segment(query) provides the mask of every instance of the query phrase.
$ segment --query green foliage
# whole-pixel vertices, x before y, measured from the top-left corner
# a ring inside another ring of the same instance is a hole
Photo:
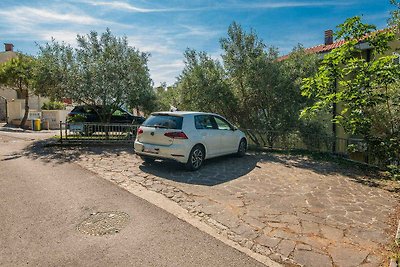
[[[232,109],[236,104],[232,93],[225,78],[224,69],[218,61],[211,59],[205,52],[198,52],[188,49],[185,53],[185,67],[182,73],[178,78],[177,89],[180,93],[180,108],[187,110],[192,110],[219,113],[227,116],[233,113]]]
[[[73,48],[65,43],[59,43],[54,40],[40,48],[38,67],[38,86],[41,93],[55,99],[66,97],[78,102],[93,106],[99,105],[103,106],[99,115],[103,122],[109,121],[112,113],[120,106],[125,105],[132,107],[142,106],[146,110],[152,109],[152,102],[155,98],[147,65],[148,55],[128,46],[127,37],[115,37],[108,29],[100,35],[93,31],[85,36],[77,35],[77,48]]]
[[[180,107],[181,99],[181,94],[180,89],[175,86],[173,86],[167,87],[166,84],[162,84],[162,85],[156,88],[157,104],[157,109],[160,110],[167,111],[171,109],[171,107]]]
[[[49,102],[44,102],[41,108],[43,110],[64,110],[65,108],[65,104],[61,102],[55,101],[47,101]]]
[[[35,82],[36,77],[35,72],[36,66],[36,62],[34,58],[24,55],[19,53],[16,58],[13,58],[1,64],[0,65],[0,83],[9,87],[17,91],[19,94],[24,96],[25,100],[25,113],[20,125],[21,127],[25,126],[29,111],[29,94],[35,90]]]
[[[76,114],[71,117],[68,117],[67,120],[67,122],[71,123],[80,122],[85,122],[87,118],[86,117],[85,115],[80,114]]]
[[[331,141],[332,139],[330,134],[328,134],[329,130],[327,128],[328,124],[323,121],[319,120],[310,120],[304,119],[300,121],[299,127],[299,131],[301,139],[309,150],[319,150],[324,146],[328,152],[330,149]]]
[[[391,14],[391,18],[389,18],[388,22],[389,26],[396,26],[396,27],[400,26],[400,4],[398,0],[390,0],[390,2],[394,7],[395,9],[390,12]]]
[[[337,27],[337,31],[335,33],[336,38],[339,39],[344,39],[345,41],[349,41],[353,40],[357,42],[362,39],[371,32],[376,31],[376,26],[374,25],[366,24],[361,21],[361,17],[357,16],[354,17],[350,18],[349,18],[343,23],[338,25]]]
[[[220,40],[221,47],[224,51],[222,57],[225,70],[228,78],[228,82],[233,93],[236,99],[235,115],[233,119],[244,128],[258,128],[257,119],[262,111],[258,102],[262,98],[256,94],[255,90],[259,90],[258,85],[255,89],[256,81],[251,80],[254,78],[263,78],[256,75],[257,68],[261,66],[264,60],[267,60],[267,55],[264,50],[266,46],[258,37],[254,31],[246,33],[239,24],[233,22],[228,29],[228,36]],[[276,59],[276,51],[271,51],[269,62]],[[265,67],[263,70],[266,71]]]
[[[369,152],[377,158],[380,164],[387,165],[399,165],[399,142],[400,130],[399,87],[400,69],[398,65],[394,63],[394,56],[384,54],[389,48],[390,42],[396,39],[392,29],[372,32],[375,28],[373,25],[363,24],[358,16],[347,20],[339,26],[337,36],[342,37],[347,41],[344,45],[335,49],[325,56],[316,74],[303,80],[302,92],[304,96],[313,98],[317,101],[302,111],[303,117],[324,110],[331,111],[333,103],[339,104],[343,107],[335,117],[333,121],[341,125],[349,134],[363,137],[367,143]],[[361,44],[368,44],[371,48],[369,57],[366,51],[361,49]]]
[[[33,87],[32,84],[33,84],[34,72],[35,60],[31,57],[22,54],[18,54],[17,57],[11,59],[5,62],[0,65],[0,80],[1,84],[8,86],[16,90],[28,90]]]
[[[249,136],[255,144],[272,146],[280,134],[284,133],[288,135],[299,127],[299,112],[309,100],[301,95],[300,91],[301,79],[315,72],[318,60],[315,56],[305,53],[301,46],[295,48],[288,59],[282,62],[278,61],[278,50],[272,47],[268,48],[254,31],[246,32],[237,23],[233,23],[228,29],[227,37],[220,39],[221,44],[223,64],[204,53],[189,49],[185,53],[185,67],[181,74],[175,87],[166,89],[157,88],[160,104],[164,108],[169,108],[170,105],[177,106],[181,109],[203,111],[219,113],[238,125],[243,129],[252,129],[265,134],[251,134],[255,131],[248,131]]]

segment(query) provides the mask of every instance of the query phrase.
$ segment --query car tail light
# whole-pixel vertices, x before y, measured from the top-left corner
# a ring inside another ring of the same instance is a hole
[[[142,128],[138,128],[137,133],[139,135],[143,133],[143,129]]]
[[[175,139],[188,139],[187,135],[183,132],[166,132],[164,135],[164,136]]]

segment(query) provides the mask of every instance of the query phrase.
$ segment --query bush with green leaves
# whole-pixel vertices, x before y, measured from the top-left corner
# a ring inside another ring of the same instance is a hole
[[[65,110],[65,104],[61,102],[57,101],[47,101],[49,102],[44,102],[41,108],[43,110]]]
[[[85,115],[80,114],[76,114],[72,116],[67,118],[67,122],[70,123],[72,123],[85,122],[87,118],[86,117]]]
[[[313,104],[304,109],[302,113],[303,117],[324,110],[331,111],[334,104],[340,104],[341,108],[333,118],[333,122],[340,124],[349,135],[363,138],[367,145],[367,151],[374,162],[381,166],[386,166],[392,170],[399,168],[400,148],[400,111],[399,107],[400,83],[400,69],[395,60],[396,56],[389,53],[391,42],[397,39],[394,27],[377,32],[375,26],[363,23],[360,17],[355,17],[346,20],[343,24],[339,25],[336,34],[338,38],[343,38],[346,42],[341,46],[333,50],[325,56],[316,74],[303,80],[302,91],[303,95],[316,100]],[[368,44],[370,48],[369,55],[365,55],[360,42]]]
[[[267,145],[271,148],[283,134],[288,136],[292,132],[296,131],[299,125],[299,112],[309,100],[301,95],[300,91],[301,79],[310,75],[315,72],[318,60],[315,55],[306,54],[301,46],[295,48],[288,59],[284,61],[278,61],[278,50],[273,47],[268,47],[257,35],[253,30],[246,32],[238,23],[233,23],[229,26],[227,36],[220,41],[223,52],[221,62],[204,53],[189,49],[185,53],[185,66],[174,89],[167,92],[162,91],[160,95],[170,97],[170,101],[178,102],[180,109],[195,110],[220,113],[241,128],[245,130],[252,142],[258,145]]]

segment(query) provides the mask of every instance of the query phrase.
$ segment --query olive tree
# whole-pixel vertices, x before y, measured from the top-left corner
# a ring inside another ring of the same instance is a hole
[[[149,55],[129,46],[126,37],[115,37],[108,28],[101,36],[95,30],[84,36],[78,35],[76,48],[64,43],[59,43],[53,40],[40,48],[37,71],[38,75],[38,88],[42,94],[55,98],[70,98],[75,101],[94,107],[101,105],[103,109],[96,109],[103,123],[109,121],[113,112],[120,106],[127,105],[132,108],[141,106],[151,108],[151,101],[155,101],[154,94],[147,64]]]
[[[180,108],[184,109],[201,111],[219,113],[231,119],[236,104],[233,94],[228,85],[224,70],[220,62],[211,58],[204,52],[196,52],[195,50],[187,49],[184,55],[185,57],[185,66],[181,74],[178,79],[177,86],[181,96]]]
[[[245,32],[240,25],[233,23],[228,29],[228,36],[221,39],[221,46],[224,51],[222,57],[228,78],[229,84],[237,100],[237,120],[242,127],[253,129],[247,132],[250,138],[257,144],[267,145],[272,148],[278,137],[286,137],[299,127],[299,118],[300,110],[304,107],[305,99],[301,94],[300,89],[301,79],[315,72],[317,61],[317,57],[305,53],[301,47],[295,48],[287,60],[278,61],[278,50],[273,47],[267,47],[254,31]]]

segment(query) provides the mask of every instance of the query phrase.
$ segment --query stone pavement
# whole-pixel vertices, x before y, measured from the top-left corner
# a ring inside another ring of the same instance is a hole
[[[376,184],[340,166],[330,163],[314,162],[305,158],[268,154],[248,155],[242,159],[231,156],[208,160],[203,168],[196,172],[187,172],[177,163],[157,161],[151,164],[146,164],[128,149],[93,148],[52,148],[51,160],[58,160],[62,158],[73,161],[122,187],[140,186],[164,195],[204,222],[218,230],[220,234],[254,251],[289,266],[380,266],[386,264],[387,258],[385,249],[394,239],[394,233],[388,226],[389,218],[398,206],[399,202],[397,194],[378,188]],[[46,153],[42,152],[37,157],[45,157]]]

